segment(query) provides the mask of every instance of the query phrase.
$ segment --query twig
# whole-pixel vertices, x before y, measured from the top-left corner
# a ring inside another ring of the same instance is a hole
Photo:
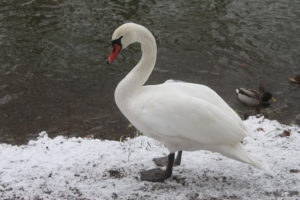
[[[67,104],[68,106],[68,137],[70,137],[71,122],[71,109],[69,100]]]

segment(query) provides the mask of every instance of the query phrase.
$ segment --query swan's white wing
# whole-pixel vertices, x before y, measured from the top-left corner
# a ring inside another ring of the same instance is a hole
[[[132,102],[135,109],[134,115],[139,119],[139,125],[153,129],[151,130],[159,135],[170,137],[177,137],[186,138],[190,140],[194,140],[204,145],[233,144],[240,142],[248,134],[240,119],[238,120],[234,117],[232,117],[232,113],[225,109],[221,109],[209,102],[201,99],[189,96],[173,90],[171,89],[167,91],[165,86],[163,90],[151,88],[145,91],[134,100]]]
[[[240,120],[240,117],[232,109],[215,91],[208,87],[204,85],[191,83],[183,82],[165,82],[164,84],[153,86],[157,88],[152,88],[155,89],[172,91],[176,91],[184,94],[190,96],[209,102],[218,107],[222,110],[227,112],[231,117],[237,119],[235,120]]]

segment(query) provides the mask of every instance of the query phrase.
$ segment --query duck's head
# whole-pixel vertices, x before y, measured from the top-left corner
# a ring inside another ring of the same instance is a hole
[[[271,102],[276,102],[276,100],[272,95],[270,92],[264,92],[262,96],[262,105],[267,106],[271,105],[270,104],[269,100],[270,101],[271,99]]]
[[[138,32],[141,32],[139,31],[146,28],[142,26],[134,23],[125,23],[117,28],[114,32],[112,36],[112,42],[111,40],[112,46],[112,51],[107,61],[108,64],[112,63],[112,62],[116,57],[121,50],[126,48],[127,47],[131,44],[135,42],[140,42],[140,40]]]

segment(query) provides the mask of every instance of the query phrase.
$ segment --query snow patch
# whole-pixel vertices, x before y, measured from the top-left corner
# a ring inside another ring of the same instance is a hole
[[[284,199],[300,199],[300,128],[295,125],[288,126],[263,118],[252,117],[244,122],[252,134],[252,138],[248,137],[243,142],[244,147],[253,157],[266,165],[272,172],[272,176],[250,166],[207,151],[183,152],[182,165],[174,168],[172,177],[163,183],[155,183],[139,181],[139,171],[155,167],[152,158],[167,155],[168,151],[162,144],[147,137],[141,136],[121,142],[86,138],[68,138],[61,136],[52,139],[43,131],[36,140],[30,141],[27,145],[17,146],[6,144],[0,144],[0,199],[171,199],[273,199],[277,198]],[[284,130],[289,131],[290,136],[282,136]]]

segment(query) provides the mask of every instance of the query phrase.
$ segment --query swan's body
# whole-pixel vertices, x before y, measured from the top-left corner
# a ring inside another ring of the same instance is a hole
[[[171,154],[177,151],[185,150],[189,151],[200,150],[209,150],[214,152],[218,152],[233,159],[259,167],[261,166],[252,159],[244,150],[240,142],[249,134],[239,117],[218,94],[208,87],[203,85],[183,82],[168,82],[157,85],[144,85],[151,73],[155,64],[156,58],[156,43],[152,34],[143,26],[131,23],[127,23],[119,27],[114,33],[112,38],[114,49],[118,49],[118,45],[115,45],[116,41],[121,43],[121,48],[135,42],[140,42],[143,54],[141,60],[123,80],[118,85],[115,91],[115,100],[117,105],[121,111],[133,125],[145,135],[151,137],[164,143],[169,150]],[[109,59],[111,63],[118,52],[114,50]]]
[[[203,85],[179,82],[177,83],[166,83],[158,85],[143,86],[134,94],[134,98],[129,101],[124,107],[119,107],[123,113],[136,127],[146,135],[154,138],[163,142],[171,152],[182,150],[198,150],[209,146],[225,144],[231,144],[239,142],[248,134],[240,119],[232,109],[211,89]]]

